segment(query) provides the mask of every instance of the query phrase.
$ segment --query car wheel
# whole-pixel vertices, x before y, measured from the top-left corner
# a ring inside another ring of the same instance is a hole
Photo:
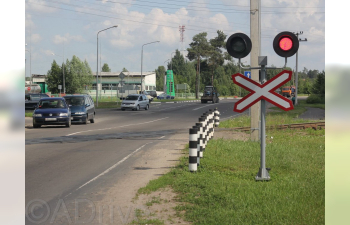
[[[149,109],[149,105],[147,104],[145,108],[145,110],[148,110]]]
[[[40,128],[42,126],[35,123],[33,123],[33,128]]]
[[[139,111],[140,110],[140,106],[138,105],[137,104],[136,111]]]
[[[68,124],[67,122],[66,127],[68,127],[68,129],[71,125],[71,119],[69,119]]]
[[[88,114],[86,114],[86,118],[83,122],[83,124],[85,124],[86,126],[88,119]]]
[[[125,109],[123,108],[120,110],[125,111]]]
[[[95,114],[94,112],[92,119],[90,119],[90,123],[94,123],[95,121],[94,120]]]

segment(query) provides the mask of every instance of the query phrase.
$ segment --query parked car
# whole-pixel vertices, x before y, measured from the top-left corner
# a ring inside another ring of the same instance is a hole
[[[42,93],[36,94],[33,93],[29,94],[25,94],[25,109],[35,109],[35,108],[38,104],[41,98],[45,98],[50,97],[49,95]]]
[[[172,96],[168,95],[164,93],[159,95],[158,94],[157,99],[174,99],[174,96]]]
[[[154,98],[158,97],[157,96],[157,92],[155,91],[147,91],[151,97],[152,96]]]
[[[95,113],[95,108],[93,100],[90,95],[70,95],[68,96],[64,96],[65,99],[71,111],[72,121],[73,122],[80,122],[86,125],[89,120],[91,122],[89,123],[94,123]]]
[[[142,91],[137,92],[140,94],[146,95],[149,100],[149,104],[150,103],[153,101],[153,97],[150,95],[149,91],[147,91],[143,90],[145,91],[140,92]]]
[[[138,111],[139,110],[143,108],[143,109],[148,110],[149,108],[149,100],[146,95],[140,94],[130,94],[122,101],[121,106],[121,110],[130,109]]]
[[[71,112],[69,107],[64,98],[60,97],[57,97],[53,98],[42,98],[39,102],[33,113],[33,127],[36,128],[40,127],[43,125],[65,125],[66,127],[70,127],[71,125]]]

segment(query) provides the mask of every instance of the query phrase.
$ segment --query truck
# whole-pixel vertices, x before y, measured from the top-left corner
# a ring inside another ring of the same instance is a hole
[[[201,103],[208,103],[206,102],[211,101],[213,103],[219,103],[219,94],[216,90],[215,87],[211,86],[206,86],[204,89],[203,95],[201,97]]]
[[[284,86],[282,89],[282,95],[285,97],[291,97],[295,95],[295,86],[293,85],[289,86]]]

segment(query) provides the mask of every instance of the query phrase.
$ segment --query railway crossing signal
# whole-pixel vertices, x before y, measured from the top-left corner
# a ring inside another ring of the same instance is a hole
[[[241,113],[245,111],[245,110],[249,108],[257,102],[263,99],[269,102],[286,111],[293,109],[293,104],[289,99],[285,98],[281,95],[276,93],[275,90],[282,86],[290,80],[292,76],[292,71],[284,70],[268,81],[263,84],[261,84],[238,73],[232,75],[232,79],[234,83],[243,88],[251,92],[251,93],[246,96],[237,102],[234,107],[234,111]]]
[[[282,32],[275,36],[273,43],[273,46],[275,53],[282,57],[288,57],[292,56],[298,51],[299,45],[299,41],[296,35],[290,32],[287,31],[283,32]]]
[[[235,33],[229,37],[226,43],[226,47],[227,51],[232,57],[237,58],[243,58],[247,56],[250,52],[252,48],[252,44],[251,40],[246,34],[240,33]]]

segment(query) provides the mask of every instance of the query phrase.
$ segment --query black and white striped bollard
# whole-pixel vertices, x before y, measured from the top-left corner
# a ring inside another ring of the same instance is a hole
[[[197,128],[193,128],[189,130],[189,169],[192,173],[193,172],[197,171],[197,162],[198,154],[197,150],[198,136],[198,130]]]

